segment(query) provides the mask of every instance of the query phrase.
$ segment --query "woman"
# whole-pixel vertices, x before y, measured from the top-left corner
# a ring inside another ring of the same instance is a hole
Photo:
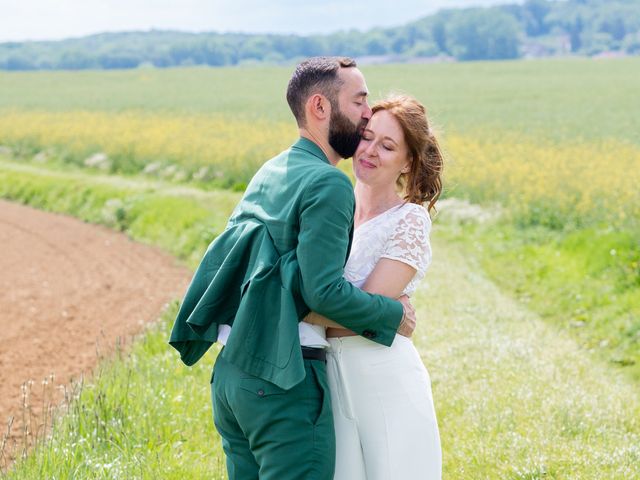
[[[345,277],[363,290],[395,298],[413,293],[430,262],[431,254],[428,237],[431,224],[429,214],[441,192],[442,154],[428,123],[424,107],[410,96],[394,96],[377,103],[353,160],[356,204],[354,237],[350,256],[345,269]],[[428,373],[410,339],[397,335],[391,347],[380,346],[313,312],[307,320],[327,326],[327,337],[330,344],[328,370],[336,433],[336,465],[335,480],[429,480],[441,478],[441,450]]]

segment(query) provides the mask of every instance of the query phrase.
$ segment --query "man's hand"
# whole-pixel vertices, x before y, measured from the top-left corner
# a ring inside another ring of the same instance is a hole
[[[406,337],[411,337],[416,327],[416,319],[415,310],[411,303],[406,295],[401,296],[397,299],[402,303],[404,312],[402,320],[398,328],[398,334],[402,335]]]

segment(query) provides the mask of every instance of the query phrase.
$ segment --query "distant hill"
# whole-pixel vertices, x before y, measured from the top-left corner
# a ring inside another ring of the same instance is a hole
[[[377,28],[362,32],[353,30],[324,35],[301,36],[291,35],[192,33],[165,31],[106,33],[75,39],[47,42],[18,42],[0,43],[0,69],[12,70],[63,69],[100,69],[202,65],[216,66],[258,63],[289,63],[300,58],[317,55],[347,55],[371,62],[443,60],[480,60],[525,58],[561,55],[640,55],[640,0],[569,0],[565,1],[527,0],[524,4],[502,5],[493,7],[443,10],[403,26],[392,28]]]

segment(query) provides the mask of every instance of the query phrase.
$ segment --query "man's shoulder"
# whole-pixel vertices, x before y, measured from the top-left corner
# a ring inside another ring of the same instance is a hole
[[[291,175],[289,176],[305,184],[312,184],[318,182],[323,183],[328,182],[346,186],[352,188],[351,181],[347,175],[338,168],[323,160],[307,150],[291,147],[272,158],[263,165],[262,169],[275,172],[283,172],[283,169],[287,169]]]
[[[353,186],[348,176],[338,168],[333,166],[327,165],[326,168],[318,169],[310,180],[310,182],[316,183],[324,185],[328,184],[343,188],[353,192]]]

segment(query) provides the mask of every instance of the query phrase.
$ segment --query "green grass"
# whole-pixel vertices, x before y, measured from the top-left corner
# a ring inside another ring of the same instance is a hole
[[[480,270],[473,255],[459,244],[452,243],[437,224],[434,230],[434,263],[427,275],[428,288],[416,298],[420,324],[416,340],[431,375],[442,440],[446,479],[595,479],[628,480],[640,478],[640,405],[638,385],[580,347],[566,331],[561,331],[504,292]]]
[[[209,378],[217,349],[212,349],[195,368],[188,369],[181,364],[176,355],[167,345],[168,331],[177,309],[175,303],[165,313],[161,321],[147,329],[131,350],[101,363],[91,378],[73,385],[74,399],[69,406],[58,413],[59,417],[49,441],[40,444],[33,454],[29,455],[5,475],[0,474],[5,479],[154,479],[222,479],[226,476],[219,438],[213,426],[210,399]]]
[[[436,228],[434,247],[436,258],[426,280],[414,297],[420,323],[414,338],[431,376],[444,453],[444,479],[589,479],[636,480],[640,478],[640,404],[637,387],[586,353],[568,337],[507,296],[477,270],[465,253],[440,237]],[[51,478],[98,479],[132,478],[195,479],[225,478],[220,442],[212,426],[209,393],[209,380],[215,349],[192,369],[184,367],[166,343],[176,304],[138,340],[131,352],[101,364],[93,378],[78,387],[79,396],[56,425],[52,438],[5,475],[6,480]]]
[[[0,198],[17,201],[43,210],[69,214],[88,222],[102,224],[124,232],[134,239],[159,246],[192,266],[196,265],[210,241],[224,229],[230,212],[240,198],[240,193],[225,191],[205,191],[185,187],[179,188],[166,184],[146,180],[124,179],[110,176],[90,175],[81,173],[57,172],[6,162],[0,162]]]
[[[506,292],[539,314],[548,324],[574,338],[586,352],[592,353],[609,363],[611,370],[622,370],[632,378],[636,385],[640,385],[640,248],[640,231],[628,229],[614,229],[607,226],[561,231],[542,228],[522,228],[500,219],[484,222],[468,222],[463,225],[448,222],[451,216],[445,206],[441,219],[447,226],[439,232],[477,259],[477,267],[485,271],[489,277]]]
[[[634,113],[640,110],[640,98],[636,94],[636,79],[640,70],[640,57],[612,60],[577,59],[413,65],[362,66],[373,98],[379,98],[391,90],[407,91],[426,103],[436,122],[448,132],[463,133],[479,132],[492,136],[499,130],[517,132],[530,138],[542,136],[559,140],[581,138],[591,139],[614,138],[639,144],[640,118]],[[56,111],[83,110],[117,112],[130,109],[158,112],[207,113],[216,112],[240,118],[265,118],[276,121],[294,122],[283,97],[292,67],[237,68],[146,69],[118,71],[46,72],[0,72],[0,110],[17,109]]]

